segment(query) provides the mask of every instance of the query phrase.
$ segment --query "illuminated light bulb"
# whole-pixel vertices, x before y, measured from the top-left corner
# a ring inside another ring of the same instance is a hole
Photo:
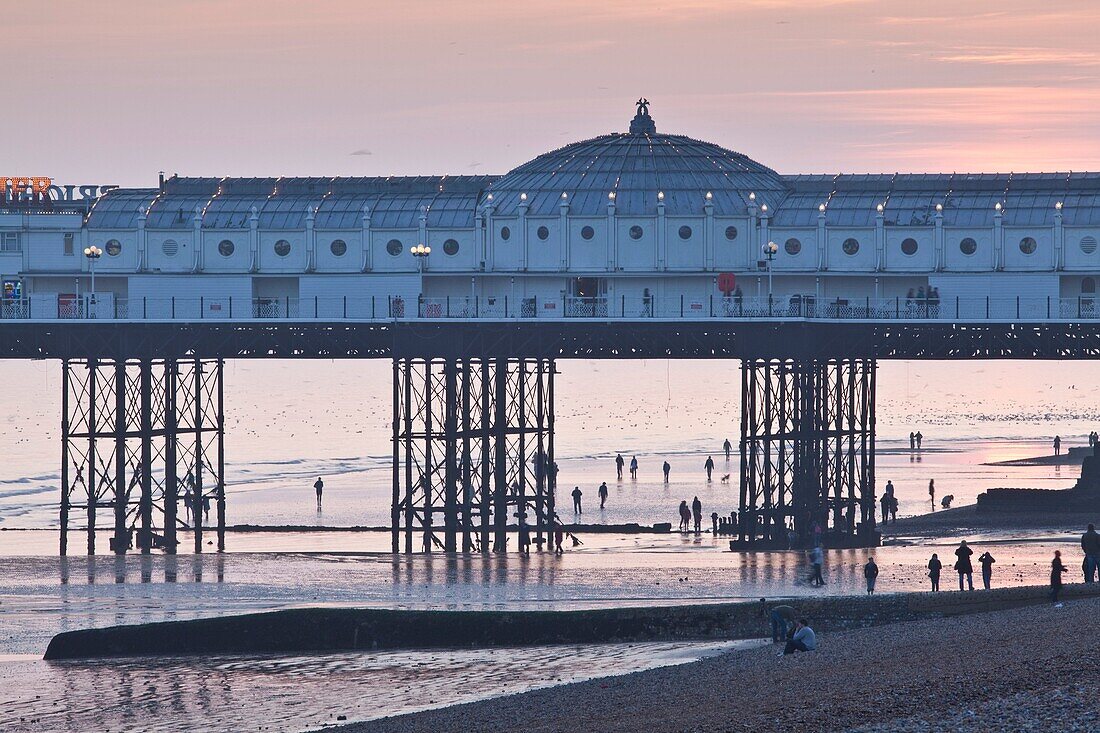
[[[1055,206],[1056,210],[1061,211],[1063,207],[1063,202],[1059,201],[1060,202],[1056,202]]]
[[[705,197],[707,200],[711,200],[713,197],[713,196],[712,192],[708,191],[708,193],[707,191]]]
[[[608,193],[608,198],[613,201],[616,197],[616,192],[612,191]]]
[[[659,200],[662,201],[663,201],[664,197],[664,195],[663,191],[659,191],[657,195]]]
[[[754,192],[750,192],[749,196],[749,200],[751,201],[755,201],[756,200],[756,196]]]
[[[819,205],[818,209],[821,214],[825,213],[826,209],[826,207],[824,203],[823,203]]]
[[[935,208],[937,212],[942,212],[943,210],[943,205],[939,203],[937,203]]]
[[[1002,211],[1002,204],[999,202],[995,204],[995,210],[999,212]]]
[[[520,200],[522,201],[526,201],[527,199],[528,198],[526,193],[521,193],[520,196]]]
[[[568,198],[568,194],[565,192],[564,191],[561,195],[561,198],[564,200]]]
[[[761,205],[761,211],[765,213],[768,211],[768,207],[766,204],[762,204],[764,205]]]
[[[876,207],[876,211],[881,214],[884,210],[883,204],[878,204]]]

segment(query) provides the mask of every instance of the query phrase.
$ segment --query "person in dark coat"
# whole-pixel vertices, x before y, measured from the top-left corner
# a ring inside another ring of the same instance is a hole
[[[991,586],[992,565],[996,562],[992,555],[987,551],[982,554],[978,560],[982,568],[982,576],[984,589],[989,590]]]
[[[694,524],[694,531],[698,534],[701,530],[702,514],[702,503],[696,495],[693,500],[691,507]]]
[[[973,552],[964,539],[955,551],[957,560],[954,566],[959,575],[959,583],[960,591],[964,590],[964,575],[970,591],[974,590],[972,577],[973,571],[971,559]]]
[[[710,482],[712,478],[712,474],[714,467],[714,462],[712,458],[708,456],[704,464],[704,468],[707,476],[707,481]]]
[[[934,552],[927,566],[929,570],[929,579],[930,577],[933,592],[939,591],[939,587],[940,575],[942,567],[942,563],[938,558],[937,554]]]
[[[1100,535],[1096,532],[1094,524],[1089,523],[1086,533],[1082,534],[1081,545],[1082,549],[1085,554],[1085,558],[1084,579],[1086,583],[1094,582],[1094,578],[1098,569],[1100,569]]]
[[[1068,570],[1061,561],[1061,551],[1055,551],[1055,555],[1051,565],[1051,574],[1050,578],[1051,590],[1050,598],[1057,608],[1062,606],[1059,602],[1059,597],[1062,587],[1062,574]]]
[[[879,573],[879,569],[872,556],[870,557],[864,567],[864,571],[867,587],[867,594],[870,595],[874,593],[877,577]]]
[[[882,524],[888,524],[890,505],[890,495],[884,493],[880,499],[882,518]]]
[[[609,494],[609,491],[606,482],[602,482],[598,489],[598,496],[600,500],[600,508],[601,510],[605,508],[605,504]]]

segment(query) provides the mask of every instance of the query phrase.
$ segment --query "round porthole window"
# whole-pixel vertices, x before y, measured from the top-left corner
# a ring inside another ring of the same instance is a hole
[[[692,235],[692,227],[685,225],[679,228],[678,233],[679,237],[683,240],[689,240]]]
[[[969,256],[975,253],[978,245],[975,239],[968,237],[961,240],[959,244],[960,251],[965,255]]]
[[[538,239],[545,241],[549,236],[549,229],[545,226],[539,226],[536,232]]]
[[[331,242],[330,246],[330,250],[333,255],[337,257],[341,257],[345,255],[347,251],[347,242],[341,239],[336,239]]]
[[[403,245],[401,241],[397,239],[390,239],[386,246],[386,251],[392,256],[399,256],[403,250]]]
[[[179,250],[179,245],[177,241],[173,239],[169,239],[162,242],[162,251],[166,256],[171,257],[175,256]]]
[[[800,241],[796,238],[790,238],[786,240],[784,247],[786,253],[793,256],[799,254],[802,246]]]
[[[641,226],[637,225],[632,225],[629,230],[629,235],[631,239],[638,240],[643,236],[643,230]]]
[[[1037,248],[1037,243],[1035,239],[1031,237],[1025,237],[1020,240],[1019,247],[1023,254],[1028,255],[1033,254]]]
[[[230,240],[226,239],[218,243],[218,253],[224,257],[229,257],[235,252],[235,244]]]
[[[860,245],[858,240],[854,238],[847,238],[842,244],[842,251],[847,255],[855,255],[859,250]]]
[[[509,226],[503,226],[500,231],[500,236],[503,241],[509,241],[511,233]]]
[[[593,227],[589,226],[584,226],[581,230],[581,237],[585,240],[591,240],[594,236],[594,231]]]
[[[291,252],[291,246],[289,241],[281,239],[276,242],[274,246],[275,254],[281,257],[285,257]]]
[[[453,256],[457,254],[459,250],[459,243],[454,238],[445,240],[443,246],[443,250],[446,255]]]
[[[1097,239],[1092,236],[1085,236],[1080,241],[1080,248],[1084,254],[1091,254],[1097,251],[1098,244]]]
[[[113,257],[119,255],[122,249],[121,243],[115,239],[111,239],[105,244],[104,249],[108,255]]]
[[[726,227],[725,232],[725,236],[728,240],[732,240],[736,239],[738,235],[738,231],[736,227],[731,225]]]
[[[918,244],[916,240],[912,238],[906,238],[901,244],[901,250],[905,255],[910,256],[914,255],[918,249]]]

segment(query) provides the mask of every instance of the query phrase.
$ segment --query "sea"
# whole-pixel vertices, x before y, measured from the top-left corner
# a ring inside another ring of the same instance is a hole
[[[226,552],[166,556],[56,556],[61,376],[56,362],[0,362],[0,709],[0,730],[163,730],[173,726],[197,730],[253,729],[303,731],[437,706],[701,658],[738,649],[734,642],[303,655],[138,659],[107,663],[43,662],[40,656],[52,635],[63,630],[319,605],[460,609],[493,608],[561,609],[606,606],[699,603],[859,592],[867,550],[829,551],[824,589],[810,586],[801,552],[737,553],[711,535],[588,533],[560,559],[548,554],[458,557],[390,556],[388,534],[340,529],[389,523],[391,366],[385,361],[236,361],[225,365],[227,521],[272,529],[228,535]],[[731,512],[737,505],[737,454],[725,461],[722,441],[738,442],[740,374],[737,362],[672,360],[618,361],[560,360],[555,385],[559,487],[584,491],[583,515],[565,519],[606,524],[676,522],[679,502],[699,496],[706,514]],[[1076,465],[1003,465],[1003,461],[1050,456],[1055,434],[1065,448],[1086,445],[1088,432],[1100,428],[1100,364],[1061,362],[967,362],[881,362],[878,369],[877,474],[879,489],[892,480],[903,517],[929,513],[928,480],[962,507],[990,487],[1068,488],[1080,472]],[[997,556],[995,585],[1044,583],[1052,548],[1062,548],[1072,568],[1078,527],[1060,531],[973,534],[970,541]],[[929,553],[950,556],[956,540],[914,536],[873,551],[881,569],[879,592],[924,590]],[[638,480],[615,480],[615,454],[640,461]],[[317,511],[312,485],[319,475],[325,482],[323,509]],[[606,508],[599,510],[596,488],[604,480],[611,489]],[[707,483],[702,464],[709,455],[717,463],[714,480]],[[923,434],[922,450],[909,450],[909,432]],[[671,482],[663,483],[660,465],[672,464]]]

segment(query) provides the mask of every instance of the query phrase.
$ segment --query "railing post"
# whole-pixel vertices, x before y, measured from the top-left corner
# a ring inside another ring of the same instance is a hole
[[[900,296],[895,296],[895,318],[900,320]]]
[[[773,316],[772,307],[772,295],[769,291],[768,298],[768,314],[769,318]]]
[[[625,319],[625,294],[621,294],[621,306],[620,317]]]
[[[233,315],[233,300],[231,294],[228,298],[229,313],[229,317],[232,321]]]
[[[562,316],[560,317],[566,317],[566,307],[567,297],[563,292],[562,299],[563,308],[562,311]]]
[[[204,301],[204,296],[200,296],[200,320],[204,319],[205,308]]]
[[[479,311],[480,313],[479,302],[480,296],[475,294],[474,303],[474,318],[477,319],[479,318]]]
[[[680,296],[680,317],[683,318],[684,314],[684,296],[682,293]]]
[[[956,295],[956,320],[960,320],[960,296]]]
[[[1051,318],[1051,299],[1049,295],[1046,298],[1046,316],[1048,320]]]
[[[342,304],[343,318],[347,320],[347,297],[345,294],[342,299]]]
[[[175,318],[175,311],[176,313],[175,304],[175,296],[171,296],[171,316],[174,321]]]
[[[450,319],[451,313],[450,302],[450,297],[448,294],[446,297],[446,317]]]
[[[1077,318],[1081,320],[1082,314],[1082,297],[1079,295],[1077,298]]]
[[[1020,296],[1016,295],[1016,317],[1018,321],[1020,318]]]
[[[388,295],[387,297],[388,301],[388,318],[393,318],[393,311],[392,296]],[[373,300],[374,295],[371,299]]]
[[[713,292],[709,297],[709,316],[712,320],[714,318],[713,297]]]
[[[315,295],[314,302],[315,307],[314,310],[314,315],[315,321],[318,317],[318,297],[320,296]]]
[[[147,317],[147,296],[143,296],[142,300],[143,302],[143,320],[148,318]]]
[[[990,296],[987,295],[985,298],[986,302],[986,314],[985,316],[986,320],[990,320]]]
[[[371,319],[376,321],[376,296],[372,294],[371,299]]]
[[[504,318],[510,318],[509,311],[509,298],[507,294],[504,297]]]

